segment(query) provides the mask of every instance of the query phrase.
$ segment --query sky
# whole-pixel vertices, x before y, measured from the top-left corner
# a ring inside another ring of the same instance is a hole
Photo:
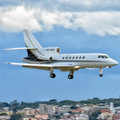
[[[113,59],[120,63],[120,53],[119,55],[120,47],[120,0],[73,0],[75,1],[67,0],[26,0],[27,1],[21,0],[0,0],[0,53],[1,57],[0,62],[0,102],[10,102],[14,100],[22,101],[26,102],[45,101],[52,99],[57,99],[58,101],[67,100],[75,100],[77,101],[91,99],[97,97],[101,99],[112,98],[119,98],[120,92],[120,69],[119,64],[115,66],[110,69],[104,68],[103,71],[103,76],[101,79],[99,76],[99,69],[97,68],[94,70],[88,70],[80,69],[74,73],[74,79],[71,80],[67,78],[69,73],[70,72],[61,72],[58,70],[54,70],[56,77],[55,79],[51,79],[50,76],[49,71],[46,71],[24,68],[20,66],[14,66],[4,63],[7,62],[13,62],[20,63],[22,62],[22,58],[27,56],[26,50],[8,51],[4,51],[5,48],[23,47],[25,46],[23,36],[22,30],[27,29],[31,31],[42,47],[60,47],[62,54],[71,53],[104,53],[109,55]]]

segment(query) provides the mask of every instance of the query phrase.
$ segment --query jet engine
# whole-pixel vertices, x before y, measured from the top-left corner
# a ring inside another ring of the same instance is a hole
[[[47,48],[43,48],[44,54],[47,55],[53,55],[61,53],[60,52],[60,48],[58,47],[49,47]]]

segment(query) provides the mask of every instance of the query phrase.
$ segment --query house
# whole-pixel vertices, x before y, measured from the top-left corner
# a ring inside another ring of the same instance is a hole
[[[33,117],[23,117],[23,120],[39,120],[37,118]]]
[[[72,110],[70,111],[74,114],[79,113],[77,114],[84,113],[87,111],[83,109],[78,109],[76,110]]]
[[[35,118],[40,119],[46,120],[50,117],[49,116],[48,114],[44,114],[40,113],[41,114],[35,114]]]
[[[33,116],[35,115],[28,115],[22,118],[24,119],[21,120],[36,120],[38,119]]]
[[[10,119],[10,116],[8,115],[1,115],[0,118],[0,120],[6,120]]]

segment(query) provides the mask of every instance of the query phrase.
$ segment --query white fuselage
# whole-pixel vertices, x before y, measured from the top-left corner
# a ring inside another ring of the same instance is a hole
[[[51,56],[53,60],[52,62],[51,62],[44,60],[39,59],[35,61],[27,60],[23,58],[22,60],[25,62],[32,63],[30,64],[36,63],[38,64],[45,63],[53,65],[62,64],[62,65],[65,64],[65,65],[68,64],[70,65],[71,64],[75,66],[78,66],[80,68],[88,68],[103,67],[107,67],[111,68],[110,67],[118,64],[118,62],[112,59],[105,54],[97,53],[88,53],[84,54],[65,54],[51,55]],[[100,58],[97,56],[101,56]]]

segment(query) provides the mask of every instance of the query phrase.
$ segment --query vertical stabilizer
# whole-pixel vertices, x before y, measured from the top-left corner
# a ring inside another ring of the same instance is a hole
[[[24,39],[26,47],[35,48],[37,49],[29,50],[28,51],[28,56],[29,54],[30,53],[37,57],[44,56],[42,47],[41,46],[32,34],[29,30],[24,29],[23,31]]]

